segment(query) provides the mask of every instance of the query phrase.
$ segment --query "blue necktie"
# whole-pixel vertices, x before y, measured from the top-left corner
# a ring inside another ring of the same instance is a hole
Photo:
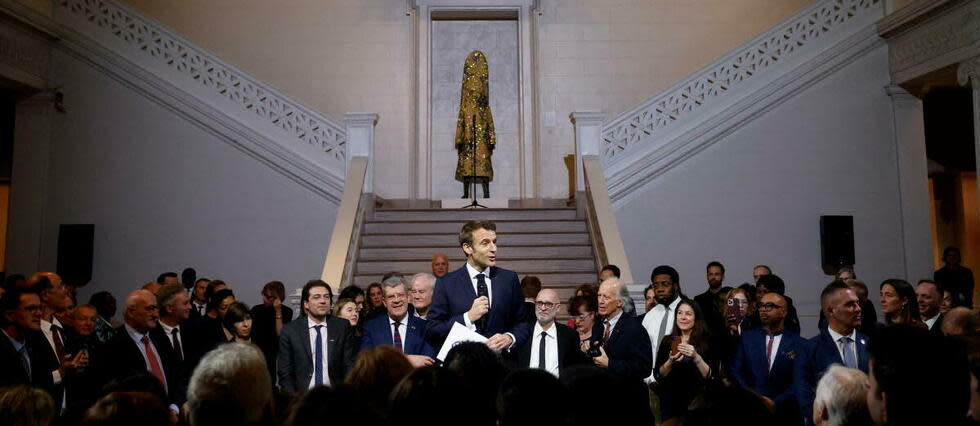
[[[478,297],[487,297],[489,302],[489,295],[487,286],[485,280],[485,275],[481,273],[476,275],[477,281],[477,293]],[[479,319],[475,325],[476,325],[479,332],[484,332],[487,326],[487,316],[489,315],[489,311],[488,313]]]
[[[857,363],[855,359],[854,352],[851,348],[852,339],[846,336],[839,339],[842,343],[843,360],[845,367],[855,369],[857,369]]]
[[[21,361],[29,382],[33,381],[32,380],[32,374],[29,354],[27,348],[26,344],[20,348],[19,352],[21,357]]]
[[[314,356],[314,385],[319,385],[323,384],[323,367],[322,354],[323,350],[322,345],[322,341],[320,331],[322,325],[316,325],[314,326],[316,333],[316,340]]]

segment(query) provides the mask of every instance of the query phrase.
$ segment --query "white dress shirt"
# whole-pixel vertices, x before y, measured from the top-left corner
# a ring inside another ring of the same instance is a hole
[[[41,330],[54,354],[57,359],[57,350],[54,342],[52,326],[58,326],[62,331],[64,328],[58,320],[57,318],[52,316],[52,320],[51,323],[41,318]],[[52,373],[53,380],[55,385],[59,384],[63,381],[59,369],[55,369]],[[63,345],[65,344],[65,336],[63,332],[60,335]],[[59,367],[62,361],[62,360],[58,359]]]
[[[537,368],[539,364],[539,354],[540,342],[542,338],[542,332],[546,333],[545,336],[545,370],[557,377],[559,376],[559,371],[557,333],[557,327],[553,322],[548,330],[544,330],[538,321],[535,324],[532,335],[531,349],[529,367],[532,368]]]
[[[142,340],[144,336],[148,338],[149,346],[159,365],[161,372],[164,372],[163,384],[166,389],[170,389],[167,386],[165,372],[160,353],[153,342],[146,333],[139,333],[127,324],[123,325],[127,333],[134,342],[142,355],[148,372],[152,372],[152,368],[143,343]]]
[[[320,329],[320,336],[322,344],[322,372],[324,385],[330,386],[328,355],[328,341],[327,325],[326,321],[319,323],[315,322],[310,316],[307,316],[308,322],[308,327],[310,343],[310,358],[312,361],[316,351],[316,339],[317,333],[313,326],[322,325]],[[309,388],[316,386],[315,361],[313,363],[314,371],[309,384]]]
[[[176,339],[180,344],[181,353],[179,354],[181,359],[185,359],[184,352],[184,346],[182,341],[182,337],[183,331],[179,325],[172,327],[166,324],[162,321],[158,321],[160,326],[170,342],[172,347],[176,347],[174,340]],[[176,338],[172,333],[175,328],[178,332]]]
[[[937,321],[939,316],[938,312],[936,315],[929,319],[925,319],[924,322],[929,330],[932,330],[933,326]]]
[[[478,287],[478,282],[477,275],[484,274],[484,281],[487,287],[488,299],[488,312],[483,316],[486,317],[489,315],[493,305],[493,296],[492,285],[489,273],[489,267],[482,271],[477,270],[466,261],[466,268],[470,278],[474,293],[479,294]],[[476,326],[470,319],[466,312],[462,314],[464,321],[464,325],[471,330],[476,331]],[[508,349],[512,347],[516,342],[515,336],[509,332],[503,333],[511,338],[512,342]]]
[[[839,355],[841,356],[842,362],[844,358],[843,351],[843,343],[839,340],[845,336],[838,333],[832,329],[833,328],[828,327],[828,331],[830,336],[838,350]],[[857,348],[858,340],[856,336],[856,328],[846,337],[850,337],[852,341],[852,345],[851,349],[854,354],[854,359],[857,363],[859,358],[858,359]]]
[[[403,352],[406,345],[408,341],[407,336],[407,327],[408,317],[407,315],[399,321],[400,323],[398,329],[402,344],[402,348]],[[394,342],[394,328],[395,320],[388,315],[389,323],[389,332],[392,337],[392,342]]]
[[[681,301],[681,297],[675,297],[674,301],[668,305],[658,304],[648,313],[643,318],[642,324],[647,331],[650,339],[652,350],[652,359],[656,361],[660,340],[658,336],[662,321],[664,318],[665,310],[669,309],[666,320],[667,322],[664,334],[665,337],[672,332],[677,308]],[[653,370],[651,370],[651,375],[643,380],[648,384],[656,381],[653,375]]]

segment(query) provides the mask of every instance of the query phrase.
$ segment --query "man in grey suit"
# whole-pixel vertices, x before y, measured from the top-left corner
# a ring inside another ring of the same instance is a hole
[[[322,385],[330,386],[340,384],[353,364],[357,346],[349,322],[343,319],[329,316],[330,298],[330,290],[327,284],[321,280],[311,280],[302,288],[301,303],[308,317],[289,322],[283,329],[280,339],[277,374],[280,388],[284,391],[294,392]]]

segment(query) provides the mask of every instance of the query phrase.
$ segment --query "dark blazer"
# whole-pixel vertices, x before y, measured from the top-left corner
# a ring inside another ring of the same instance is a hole
[[[25,342],[27,346],[31,365],[31,376],[29,377],[22,364],[20,354],[15,350],[13,345],[4,333],[0,332],[0,366],[0,387],[23,384],[31,385],[42,389],[55,396],[55,389],[52,372],[59,367],[52,363],[54,355],[42,333],[38,331],[30,331],[26,333]]]
[[[313,348],[310,343],[310,331],[307,318],[302,317],[284,326],[280,339],[277,372],[280,387],[283,391],[294,392],[306,389],[314,374]],[[325,322],[328,334],[327,355],[328,362],[327,372],[331,385],[335,386],[342,383],[347,373],[353,366],[357,346],[349,321],[328,315]]]
[[[141,373],[149,373],[146,362],[137,344],[130,336],[124,325],[116,329],[114,336],[100,348],[94,357],[96,361],[94,368],[101,387],[113,380],[117,380]],[[169,402],[175,404],[181,403],[179,395],[181,391],[179,375],[167,358],[167,347],[158,343],[153,338],[151,333],[150,339],[159,354],[160,360],[167,383],[165,389],[167,390]]]
[[[788,414],[792,413],[791,418],[799,419],[798,409],[793,382],[794,369],[797,359],[805,355],[806,340],[795,333],[783,332],[771,369],[769,369],[766,353],[767,336],[762,329],[744,331],[731,368],[731,378],[741,386],[752,390],[773,400],[777,407],[777,412],[781,410]]]
[[[428,321],[407,313],[406,336],[402,336],[404,354],[436,357],[436,350],[424,339]],[[393,337],[388,315],[375,317],[364,325],[360,350],[370,349],[376,346],[393,344]]]
[[[940,313],[937,319],[929,329],[930,332],[941,335],[943,334],[941,329],[942,323],[944,319],[944,314]]]
[[[608,372],[624,378],[641,380],[649,376],[653,367],[653,360],[652,347],[648,333],[638,318],[624,312],[613,328],[608,341],[604,346],[605,351],[609,359]],[[605,326],[601,318],[594,323],[591,340],[594,342],[602,339]]]
[[[516,273],[497,267],[492,267],[487,270],[491,284],[491,308],[485,316],[487,320],[486,328],[480,332],[487,338],[499,333],[512,333],[515,339],[514,347],[524,343],[530,331],[530,324],[525,321],[527,317],[524,300]],[[465,265],[464,266],[437,279],[432,300],[427,318],[430,322],[427,331],[427,338],[434,347],[441,347],[454,322],[465,324],[463,315],[471,309],[473,302],[477,297]]]
[[[828,331],[824,331],[807,341],[805,354],[797,360],[794,371],[795,393],[800,410],[808,425],[812,423],[813,402],[815,395],[815,388],[818,381],[829,367],[833,364],[843,364],[843,360],[837,348],[837,343],[833,341]],[[869,357],[867,345],[870,339],[861,332],[856,332],[857,361],[859,369],[867,374]]]
[[[575,330],[563,324],[555,322],[557,328],[558,358],[559,375],[566,368],[576,365],[592,365],[591,360],[581,350],[579,344],[580,342],[578,334]],[[529,336],[527,340],[520,346],[511,351],[506,360],[511,364],[512,368],[530,368],[537,367],[530,365],[532,351],[540,349],[533,346],[533,336]]]
[[[159,325],[149,332],[150,337],[161,356],[165,369],[168,373],[168,380],[170,388],[170,393],[175,404],[180,405],[186,401],[186,393],[193,370],[207,351],[212,349],[210,338],[205,338],[191,325],[189,320],[180,325],[179,333],[183,355],[183,360],[179,357],[170,339]],[[171,375],[174,379],[170,380]]]

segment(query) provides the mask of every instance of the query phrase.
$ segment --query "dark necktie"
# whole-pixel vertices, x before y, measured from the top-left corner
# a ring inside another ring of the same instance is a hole
[[[478,297],[487,297],[489,303],[489,295],[488,290],[485,279],[485,275],[482,273],[476,275],[477,281],[477,293]],[[476,325],[479,332],[485,331],[487,323],[489,312],[479,319],[475,325]]]
[[[607,318],[605,321],[604,319],[605,330],[603,336],[603,346],[607,345],[611,332],[612,327],[610,322]]]
[[[174,350],[177,356],[179,362],[183,362],[183,356],[182,349],[179,338],[178,334],[180,329],[174,327],[171,332]]]
[[[20,349],[19,352],[21,359],[21,361],[28,379],[28,382],[32,382],[32,374],[30,360],[30,356],[28,350],[26,342]]]
[[[670,308],[669,305],[664,305],[665,309],[663,317],[661,319],[661,323],[659,328],[657,340],[654,344],[658,345],[661,343],[665,334],[668,320],[670,312]]]
[[[151,374],[158,379],[163,386],[166,392],[168,387],[163,370],[162,365],[161,366],[153,350],[148,337],[145,335],[141,338],[149,365],[150,363]]]
[[[404,352],[402,340],[399,329],[400,325],[400,321],[395,321],[393,325],[393,343],[395,348],[400,352]]]
[[[61,335],[61,327],[52,324],[51,329],[54,345],[59,365],[62,363],[66,354],[65,347]]]
[[[316,332],[316,340],[314,356],[314,384],[319,385],[323,384],[323,379],[322,342],[320,330],[323,325],[315,325],[314,328]]]
[[[546,347],[547,333],[544,331],[542,331],[540,337],[539,350],[538,369],[546,369],[546,361],[545,363],[546,355]]]

